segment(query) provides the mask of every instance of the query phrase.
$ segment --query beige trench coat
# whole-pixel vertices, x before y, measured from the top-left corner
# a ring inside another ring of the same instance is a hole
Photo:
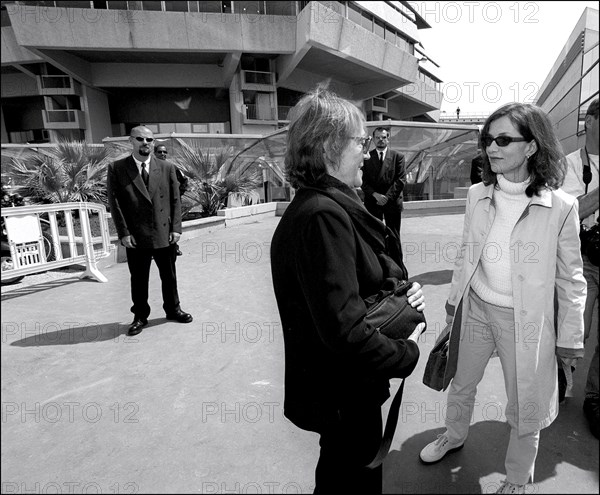
[[[538,196],[534,196],[514,227],[510,237],[513,297],[514,301],[517,391],[518,395],[518,434],[530,433],[549,426],[558,414],[558,397],[556,347],[578,350],[583,354],[583,315],[587,290],[583,272],[579,243],[579,228],[578,205],[576,199],[560,190],[555,191],[545,190]],[[467,200],[461,251],[454,270],[450,294],[447,305],[447,313],[454,314],[448,363],[445,375],[445,386],[454,375],[458,356],[458,337],[464,338],[466,332],[462,322],[466,320],[467,304],[462,304],[477,266],[485,249],[486,240],[495,217],[495,206],[493,198],[493,187],[479,183],[469,189]],[[556,293],[558,309],[556,329],[554,319],[554,301]]]

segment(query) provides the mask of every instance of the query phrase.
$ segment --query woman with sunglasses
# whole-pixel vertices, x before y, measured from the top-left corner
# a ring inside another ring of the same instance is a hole
[[[524,493],[533,476],[541,429],[550,425],[558,414],[557,359],[569,366],[583,356],[583,313],[586,294],[578,237],[579,225],[577,200],[559,189],[565,177],[564,156],[547,115],[539,108],[528,104],[512,103],[499,108],[485,122],[480,137],[480,147],[483,151],[483,182],[470,187],[467,199],[461,255],[455,266],[447,307],[447,322],[451,327],[448,364],[445,375],[445,386],[451,380],[445,421],[446,431],[421,451],[420,458],[426,464],[438,462],[447,454],[462,448],[467,438],[474,407],[477,386],[493,353],[497,352],[503,370],[507,399],[505,414],[511,430],[505,461],[506,477],[496,493]],[[557,305],[557,316],[555,329],[555,294]]]
[[[419,355],[417,340],[425,325],[419,325],[407,340],[392,340],[365,323],[366,307],[364,299],[378,292],[386,277],[406,278],[396,235],[388,239],[390,250],[386,249],[386,230],[382,222],[368,213],[354,189],[362,184],[363,156],[368,151],[369,141],[362,113],[354,104],[323,89],[318,89],[301,99],[291,111],[285,162],[288,179],[297,192],[278,225],[271,244],[272,279],[283,329],[285,348],[285,416],[299,428],[319,433],[321,449],[315,475],[315,493],[335,493],[345,491],[364,493],[382,493],[382,465],[372,469],[366,467],[377,453],[382,434],[381,406],[389,396],[389,378],[408,376],[416,366]],[[421,311],[425,308],[420,284],[414,283],[408,292],[410,304]]]

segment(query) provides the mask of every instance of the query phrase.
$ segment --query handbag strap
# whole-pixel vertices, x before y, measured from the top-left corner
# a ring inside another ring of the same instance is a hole
[[[388,414],[382,440],[378,451],[374,458],[366,467],[372,469],[377,467],[382,464],[383,461],[389,452],[396,428],[399,415],[399,409],[402,401],[405,379],[402,379],[400,386],[393,399]]]
[[[592,178],[592,174],[589,160],[589,156],[587,151],[587,147],[580,148],[580,153],[582,162],[583,170],[583,176],[582,178],[585,185],[585,194],[589,193],[588,192],[588,186]]]

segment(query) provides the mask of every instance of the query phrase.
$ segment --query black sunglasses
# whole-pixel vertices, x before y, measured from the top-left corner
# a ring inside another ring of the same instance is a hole
[[[486,148],[490,146],[495,141],[498,147],[507,147],[510,143],[515,142],[522,142],[527,140],[521,137],[501,136],[494,138],[488,135],[486,135],[481,138],[482,143],[484,144]]]
[[[146,138],[137,136],[133,137],[139,142],[143,142],[145,141],[149,143],[152,143],[154,140],[154,138]]]
[[[169,153],[165,150],[159,150],[157,151],[156,152],[156,153],[161,154],[165,154]]]

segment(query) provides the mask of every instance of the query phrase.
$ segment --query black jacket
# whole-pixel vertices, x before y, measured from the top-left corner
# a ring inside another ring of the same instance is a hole
[[[297,427],[318,432],[336,420],[338,407],[360,401],[371,401],[381,404],[389,397],[389,378],[409,376],[416,365],[419,355],[418,345],[411,341],[389,339],[363,322],[366,311],[364,299],[377,292],[387,276],[403,276],[393,272],[401,269],[392,262],[392,267],[380,261],[377,251],[385,251],[385,226],[367,212],[354,191],[333,177],[328,176],[317,188],[337,196],[343,204],[315,189],[301,188],[285,212],[275,232],[271,247],[271,256],[273,283],[284,334],[285,352],[285,394],[284,413]]]
[[[365,202],[371,202],[376,203],[375,198],[371,195],[375,192],[386,195],[391,203],[388,204],[397,204],[402,210],[403,206],[403,191],[406,180],[405,156],[393,150],[388,147],[382,166],[379,163],[378,151],[375,149],[371,151],[369,159],[364,160],[363,166],[362,187],[365,197]]]
[[[109,165],[107,173],[107,187],[110,212],[120,239],[127,235],[133,235],[139,248],[159,249],[169,246],[169,232],[175,232],[182,233],[180,195],[175,166],[169,162],[151,157],[148,190],[145,186],[137,168],[134,158],[130,155]]]

